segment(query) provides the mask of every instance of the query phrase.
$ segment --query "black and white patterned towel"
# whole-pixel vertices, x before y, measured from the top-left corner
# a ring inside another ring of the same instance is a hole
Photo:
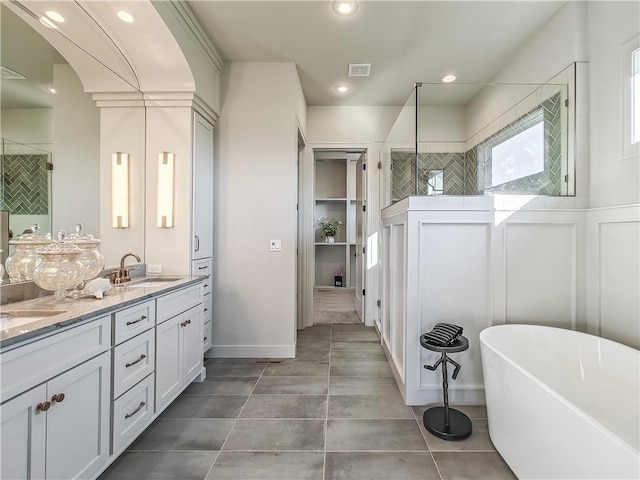
[[[426,341],[431,344],[439,346],[445,346],[454,343],[463,332],[463,328],[457,325],[446,323],[437,323],[431,331],[424,334]]]

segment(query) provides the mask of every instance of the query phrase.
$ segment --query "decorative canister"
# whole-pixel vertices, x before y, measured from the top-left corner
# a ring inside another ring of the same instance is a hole
[[[9,241],[9,245],[14,246],[15,250],[12,256],[8,257],[5,263],[5,267],[12,282],[31,280],[33,279],[33,273],[40,260],[36,253],[37,250],[52,243],[50,235],[43,235],[38,233],[39,227],[38,223],[31,226],[32,233],[25,233],[17,239]]]
[[[78,259],[82,265],[83,277],[83,281],[85,282],[94,278],[101,272],[104,266],[104,256],[97,250],[102,240],[94,238],[93,235],[83,232],[83,223],[78,223],[75,228],[76,232],[69,235],[64,239],[65,242],[70,243],[80,248],[82,252]]]
[[[72,244],[61,242],[57,242],[46,247],[38,249],[36,253],[42,260],[35,269],[33,275],[34,282],[41,288],[45,290],[53,291],[57,301],[61,301],[65,299],[66,295],[66,290],[76,287],[83,279],[83,266],[78,259],[82,253],[82,249]]]

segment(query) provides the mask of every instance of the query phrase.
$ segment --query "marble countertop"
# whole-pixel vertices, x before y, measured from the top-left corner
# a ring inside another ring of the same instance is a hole
[[[202,281],[207,276],[182,276],[174,275],[172,281],[160,282],[149,282],[153,277],[136,278],[134,282],[128,283],[121,286],[114,286],[101,300],[94,297],[87,297],[59,302],[52,296],[45,297],[4,305],[0,309],[0,313],[13,313],[11,318],[3,318],[0,333],[0,353],[16,346],[27,340],[33,340],[37,337],[50,333],[73,324],[104,315],[128,306]]]

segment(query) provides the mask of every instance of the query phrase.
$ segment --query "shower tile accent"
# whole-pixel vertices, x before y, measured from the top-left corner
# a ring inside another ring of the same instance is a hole
[[[465,153],[429,153],[418,153],[418,195],[426,195],[427,183],[427,173],[431,170],[444,170],[444,195],[463,195],[465,191]],[[393,151],[391,155],[392,163],[392,197],[395,201],[414,194],[415,187],[414,152]]]
[[[7,210],[13,214],[24,215],[45,215],[49,213],[48,188],[48,176],[46,167],[48,156],[46,155],[5,154],[0,156],[0,162],[2,173],[2,177],[0,197],[0,209]]]
[[[494,192],[534,193],[544,195],[560,195],[562,191],[562,99],[559,93],[545,101],[538,107],[519,118],[495,134],[463,153],[418,153],[418,195],[426,195],[426,179],[428,170],[444,170],[444,195],[473,195]],[[532,175],[497,186],[491,187],[491,147],[527,129],[540,120],[540,109],[544,118],[545,140],[545,172]],[[393,150],[391,154],[392,174],[392,201],[397,201],[407,196],[415,194],[414,152],[406,150]]]

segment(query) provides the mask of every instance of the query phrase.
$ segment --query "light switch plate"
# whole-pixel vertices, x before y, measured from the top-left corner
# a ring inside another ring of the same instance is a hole
[[[270,244],[269,249],[271,252],[279,252],[282,250],[281,241],[282,240],[277,239],[275,240],[270,240]]]
[[[147,268],[147,272],[150,273],[161,273],[161,265],[148,265]]]

